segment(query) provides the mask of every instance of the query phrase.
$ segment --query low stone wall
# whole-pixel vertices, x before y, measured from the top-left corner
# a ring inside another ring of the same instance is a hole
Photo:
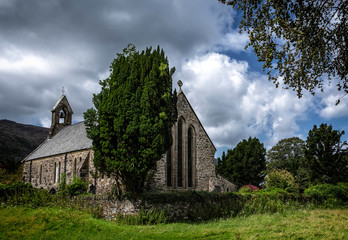
[[[92,205],[101,207],[103,216],[109,220],[113,220],[118,215],[136,215],[141,209],[146,210],[166,211],[166,213],[168,222],[182,221],[187,220],[205,220],[216,217],[224,217],[225,214],[230,215],[230,212],[239,208],[240,200],[239,196],[234,196],[218,198],[206,198],[203,196],[198,194],[194,197],[198,200],[194,202],[193,198],[184,200],[184,198],[171,201],[161,200],[153,202],[154,201],[140,200],[111,200],[106,197],[97,196],[87,197],[82,201],[87,201]]]
[[[120,214],[121,215],[134,215],[138,213],[141,209],[146,210],[157,209],[155,210],[159,211],[165,210],[169,221],[178,221],[187,219],[187,215],[189,207],[189,203],[183,203],[183,202],[172,204],[163,204],[155,203],[157,204],[152,204],[142,201],[118,200],[98,199],[86,199],[83,201],[89,201],[90,204],[95,206],[96,205],[102,208],[102,215],[107,219],[113,221],[116,216]]]

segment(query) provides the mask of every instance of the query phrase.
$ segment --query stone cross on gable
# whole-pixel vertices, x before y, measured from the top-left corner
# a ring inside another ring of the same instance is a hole
[[[182,88],[183,84],[181,80],[180,79],[177,83],[180,89],[179,90],[180,93],[182,91],[181,86]]]
[[[65,95],[65,91],[63,86],[62,88],[62,93],[63,97]]]

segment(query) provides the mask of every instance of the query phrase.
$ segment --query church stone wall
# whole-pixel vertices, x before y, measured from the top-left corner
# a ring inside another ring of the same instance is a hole
[[[182,133],[183,171],[182,169],[183,177],[183,186],[179,188],[177,175],[178,169],[178,122],[176,122],[172,129],[172,134],[174,141],[171,150],[171,160],[172,164],[171,179],[171,186],[167,186],[167,153],[157,162],[157,170],[153,176],[154,181],[153,185],[160,190],[200,190],[209,191],[209,185],[210,177],[214,175],[215,170],[214,161],[215,148],[185,96],[183,93],[179,93],[177,105],[179,119],[182,119]],[[192,187],[188,187],[188,146],[188,136],[187,132],[190,127],[193,129],[192,160],[193,160],[192,175],[193,180]]]
[[[93,184],[93,179],[91,176],[89,167],[93,161],[93,152],[90,148],[89,150],[85,150],[77,151],[70,153],[61,154],[25,162],[23,168],[23,180],[26,182],[30,182],[34,186],[39,188],[43,188],[49,190],[58,188],[61,178],[62,174],[66,173],[66,179],[67,183],[72,182],[74,177],[81,177],[89,181],[89,184]]]

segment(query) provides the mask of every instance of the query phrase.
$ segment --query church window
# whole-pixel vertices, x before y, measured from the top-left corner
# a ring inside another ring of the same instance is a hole
[[[177,182],[178,187],[182,187],[183,185],[182,173],[183,153],[182,144],[183,146],[182,135],[182,128],[183,122],[181,118],[178,122],[178,145],[177,160],[177,164],[178,168],[177,173],[178,184]]]
[[[57,182],[60,182],[60,176],[61,166],[61,162],[59,162],[58,167],[58,171]]]
[[[167,186],[171,186],[172,184],[172,169],[171,154],[171,147],[167,152],[167,164],[166,162],[167,166]]]
[[[54,164],[54,183],[58,182],[58,178],[57,180],[58,174],[58,167],[56,161]]]
[[[42,182],[42,165],[40,165],[39,178],[39,184],[43,183]]]
[[[188,154],[188,180],[188,187],[192,187],[193,184],[191,183],[193,182],[192,179],[193,173],[192,175],[193,155],[193,131],[191,127],[188,130],[188,140],[187,144]]]
[[[73,175],[75,178],[77,175],[77,160],[75,157],[74,162]]]

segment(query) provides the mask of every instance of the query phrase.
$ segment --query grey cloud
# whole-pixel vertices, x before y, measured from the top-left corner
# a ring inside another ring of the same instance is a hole
[[[172,67],[177,64],[179,70],[183,59],[191,57],[199,51],[207,51],[220,41],[226,20],[232,20],[233,10],[215,1],[203,0],[186,1],[182,0],[170,1],[155,0],[145,1],[111,0],[99,2],[93,0],[79,1],[65,1],[61,0],[49,1],[34,0],[30,1],[13,0],[9,1],[3,0],[0,4],[0,60],[11,67],[4,69],[0,68],[0,118],[6,118],[20,122],[38,124],[39,120],[51,116],[49,111],[60,95],[61,87],[65,87],[68,98],[75,112],[74,119],[80,120],[84,111],[91,106],[91,99],[101,75],[107,71],[112,60],[128,43],[133,43],[140,49],[150,46],[160,45],[167,53]],[[27,62],[31,60],[31,65],[24,66]],[[43,64],[43,69],[35,64]]]

